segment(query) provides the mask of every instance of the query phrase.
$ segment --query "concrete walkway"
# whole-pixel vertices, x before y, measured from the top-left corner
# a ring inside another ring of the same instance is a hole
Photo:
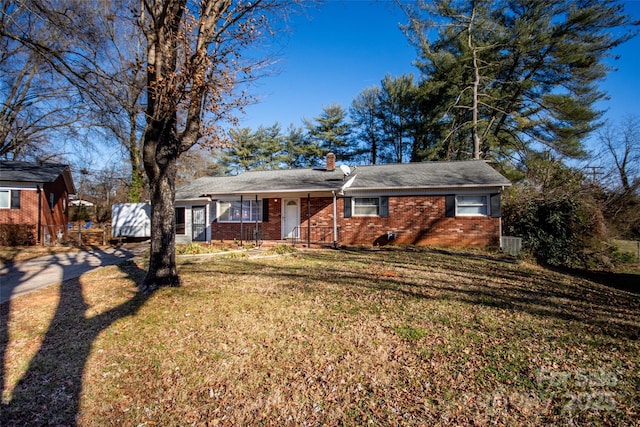
[[[123,261],[142,254],[148,250],[148,244],[140,244],[135,246],[127,247],[99,249],[92,249],[87,251],[71,252],[56,254],[19,262],[10,262],[6,264],[0,264],[0,305],[19,295],[22,295],[37,289],[78,277],[87,272],[102,266],[117,264]]]

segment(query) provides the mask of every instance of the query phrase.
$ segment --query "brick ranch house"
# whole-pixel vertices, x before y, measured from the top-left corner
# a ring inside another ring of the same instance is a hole
[[[336,168],[334,154],[328,153],[326,168],[259,171],[247,172],[236,176],[200,178],[178,189],[176,193],[176,243],[224,241],[229,240],[262,240],[269,241],[292,240],[299,243],[341,245],[378,245],[393,244],[480,247],[499,246],[501,234],[500,193],[511,183],[484,161],[433,162],[361,166],[352,171],[344,166]]]
[[[38,162],[36,163],[9,161],[0,161],[0,228],[4,228],[6,233],[19,233],[27,238],[22,244],[48,244],[66,238],[69,218],[69,195],[76,192],[69,166],[64,164]]]

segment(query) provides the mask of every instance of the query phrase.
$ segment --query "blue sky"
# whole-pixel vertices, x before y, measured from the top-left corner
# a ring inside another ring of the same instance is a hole
[[[304,118],[312,119],[322,113],[322,108],[336,103],[348,108],[355,96],[367,87],[378,85],[387,73],[395,76],[407,73],[417,74],[417,69],[411,65],[417,53],[397,26],[403,21],[403,14],[388,2],[355,0],[348,1],[330,0],[323,5],[306,11],[306,15],[294,16],[290,22],[291,32],[282,48],[277,66],[278,74],[261,79],[253,88],[252,93],[260,98],[260,102],[247,108],[241,125],[256,128],[260,125],[271,125],[277,121],[285,128],[290,124],[301,125]]]
[[[410,45],[397,25],[405,22],[404,15],[388,1],[345,0],[328,0],[324,5],[308,10],[305,16],[294,16],[291,22],[291,33],[282,47],[278,65],[279,73],[259,80],[252,89],[252,93],[260,98],[260,102],[247,108],[240,125],[255,128],[261,125],[271,125],[278,121],[284,129],[291,123],[301,127],[303,118],[312,119],[318,116],[324,107],[337,103],[347,109],[355,96],[367,87],[379,84],[386,74],[394,76],[411,73],[418,78],[418,71],[412,64],[417,56],[415,48]],[[613,64],[618,70],[609,74],[601,86],[610,96],[610,100],[602,103],[601,108],[608,110],[606,117],[615,120],[629,114],[640,114],[640,35],[626,43],[614,52],[622,57]],[[626,13],[640,20],[640,1],[624,1]]]

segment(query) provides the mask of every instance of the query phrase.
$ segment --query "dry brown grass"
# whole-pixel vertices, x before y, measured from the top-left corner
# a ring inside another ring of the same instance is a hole
[[[145,266],[132,262],[106,268],[12,301],[3,307],[5,320],[0,335],[6,336],[2,425],[162,426],[213,425],[633,425],[638,419],[640,351],[640,300],[637,293],[621,291],[588,280],[487,256],[472,254],[392,251],[313,251],[261,258],[226,255],[185,261],[180,268],[184,285],[145,296],[135,292]]]
[[[12,247],[4,246],[0,246],[0,262],[14,262],[23,261],[40,257],[62,253],[75,252],[83,250],[81,247],[70,245],[62,246],[64,245],[58,245],[54,246],[16,246]]]

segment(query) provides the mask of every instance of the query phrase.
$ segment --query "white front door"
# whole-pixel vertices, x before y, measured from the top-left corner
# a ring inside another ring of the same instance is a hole
[[[295,238],[299,237],[300,216],[299,199],[283,199],[282,212],[282,238]]]

